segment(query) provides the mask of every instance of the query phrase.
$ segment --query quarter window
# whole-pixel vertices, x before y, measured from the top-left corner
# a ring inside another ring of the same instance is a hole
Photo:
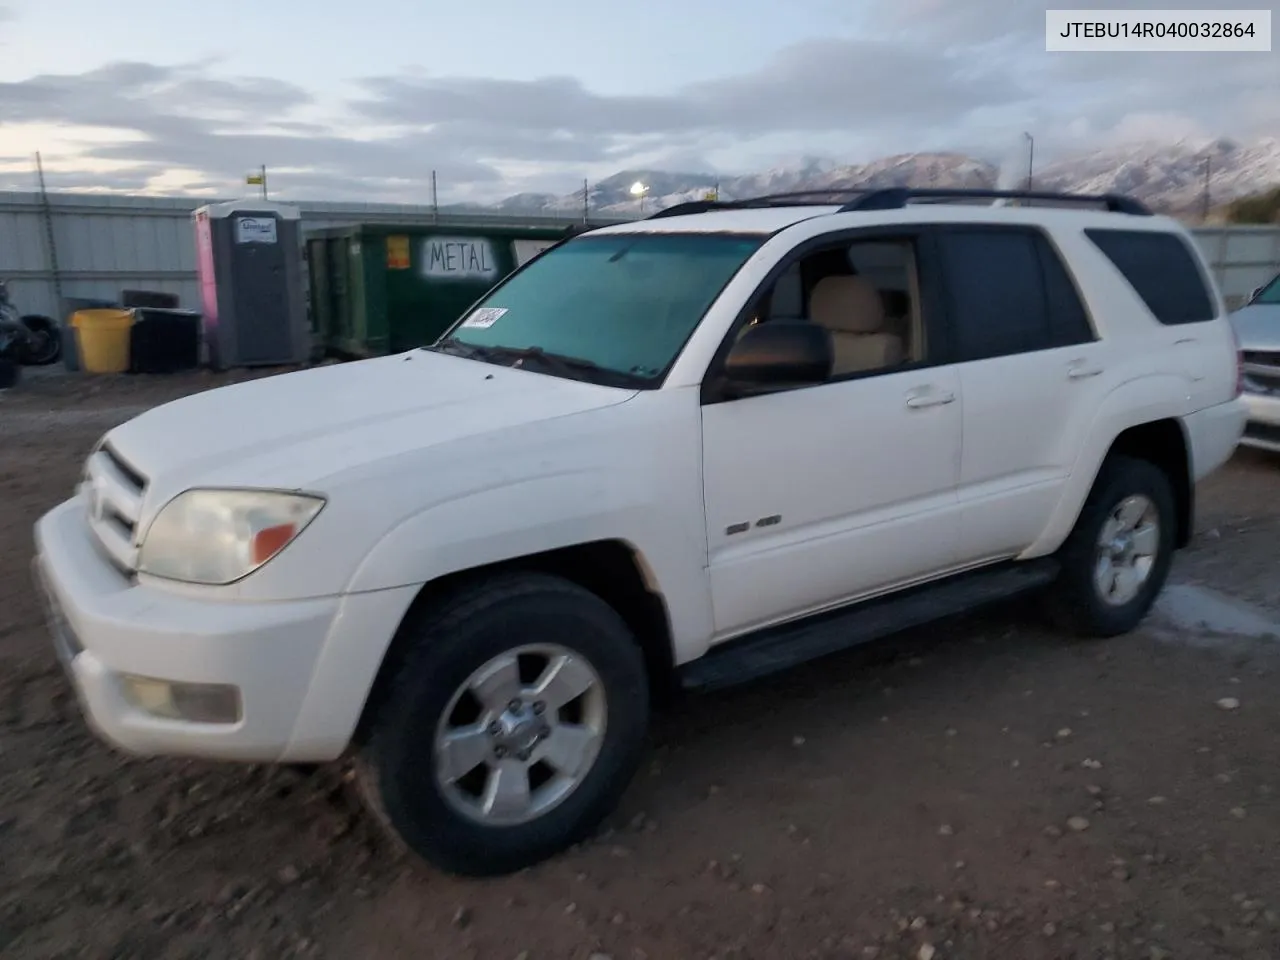
[[[1106,256],[1120,272],[1157,320],[1163,325],[1177,325],[1213,320],[1216,310],[1197,261],[1182,238],[1170,233],[1096,228],[1086,230],[1085,234]]]

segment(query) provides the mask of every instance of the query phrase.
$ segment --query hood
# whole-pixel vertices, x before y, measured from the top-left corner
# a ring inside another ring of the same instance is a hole
[[[1280,304],[1255,304],[1244,307],[1229,316],[1242,350],[1251,351],[1280,351]]]
[[[636,391],[595,385],[416,349],[409,353],[288,373],[211,390],[159,406],[110,431],[107,438],[115,451],[150,481],[155,494],[171,493],[190,484],[268,485],[288,489],[303,487],[337,471],[404,449],[415,449],[609,406],[633,397]]]

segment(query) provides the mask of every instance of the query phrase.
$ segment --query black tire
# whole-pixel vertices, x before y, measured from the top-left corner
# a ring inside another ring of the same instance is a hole
[[[1170,479],[1161,468],[1146,460],[1117,455],[1109,457],[1104,463],[1073,530],[1059,551],[1062,573],[1049,592],[1049,613],[1057,625],[1077,636],[1097,638],[1117,636],[1134,630],[1146,616],[1167,579],[1175,549],[1177,517],[1175,496]],[[1122,604],[1109,602],[1095,583],[1094,573],[1098,558],[1097,544],[1104,525],[1113,512],[1123,501],[1132,496],[1145,496],[1154,506],[1158,522],[1158,547],[1146,581],[1132,599]]]
[[[20,361],[26,366],[46,366],[55,363],[61,358],[62,348],[61,332],[57,323],[50,317],[39,315],[23,315],[21,321],[28,331],[28,336],[20,351]]]
[[[355,763],[359,786],[368,806],[396,844],[444,872],[475,877],[507,874],[538,863],[587,838],[616,805],[640,764],[649,718],[648,681],[642,651],[621,617],[597,596],[563,579],[537,574],[506,574],[470,585],[407,625],[409,645],[390,682],[381,691]],[[445,710],[472,673],[495,657],[544,637],[586,659],[601,680],[608,706],[600,750],[584,778],[562,801],[534,820],[512,826],[485,825],[459,812],[445,798],[434,774],[436,729]]]

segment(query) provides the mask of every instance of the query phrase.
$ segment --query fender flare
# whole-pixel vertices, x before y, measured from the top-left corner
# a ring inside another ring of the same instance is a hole
[[[1186,467],[1190,472],[1190,444],[1182,418],[1188,413],[1189,398],[1184,377],[1174,374],[1154,374],[1122,383],[1104,397],[1086,431],[1087,441],[1079,450],[1053,513],[1041,534],[1034,543],[1019,555],[1018,559],[1029,559],[1053,553],[1067,537],[1074,526],[1104,462],[1119,437],[1128,429],[1170,419],[1178,424],[1188,459]]]

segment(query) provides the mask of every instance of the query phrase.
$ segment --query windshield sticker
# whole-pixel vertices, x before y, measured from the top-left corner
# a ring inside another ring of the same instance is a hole
[[[468,328],[489,328],[503,315],[508,312],[507,308],[486,307],[474,310],[460,326]]]

